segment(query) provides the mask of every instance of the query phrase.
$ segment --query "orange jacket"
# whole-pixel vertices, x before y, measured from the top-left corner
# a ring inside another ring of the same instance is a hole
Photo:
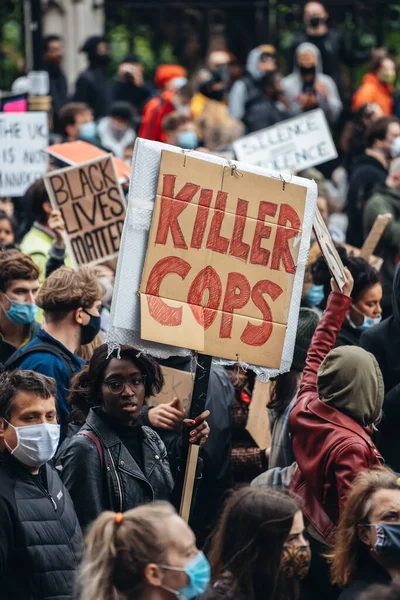
[[[143,109],[142,123],[139,133],[139,137],[144,138],[149,140],[165,142],[166,138],[165,133],[162,128],[162,122],[165,116],[176,110],[171,101],[173,94],[171,91],[165,91],[159,96],[150,99]]]
[[[393,108],[394,104],[392,96],[393,88],[391,85],[381,82],[375,74],[371,73],[367,73],[363,78],[363,83],[353,96],[352,107],[355,112],[357,110],[362,106],[369,103],[376,103],[382,108],[384,115],[389,116],[393,114]]]

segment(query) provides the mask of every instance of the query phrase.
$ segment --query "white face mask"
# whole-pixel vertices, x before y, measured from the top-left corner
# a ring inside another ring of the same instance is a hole
[[[58,446],[60,435],[60,426],[56,424],[43,423],[35,425],[16,427],[4,419],[16,432],[17,440],[17,446],[12,450],[4,439],[5,444],[12,455],[22,463],[30,467],[39,467],[48,462],[55,454]]]

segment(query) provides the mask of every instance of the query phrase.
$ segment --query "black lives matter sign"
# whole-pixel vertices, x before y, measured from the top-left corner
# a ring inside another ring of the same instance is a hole
[[[67,241],[71,254],[77,265],[94,264],[110,258],[119,251],[122,232],[125,216],[125,202],[118,180],[112,155],[108,155],[75,167],[66,168],[47,174],[44,179],[53,208],[61,212],[66,227]]]

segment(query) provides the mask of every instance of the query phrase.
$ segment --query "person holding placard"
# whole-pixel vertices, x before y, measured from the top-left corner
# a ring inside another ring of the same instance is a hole
[[[382,376],[375,358],[361,348],[348,346],[333,349],[337,335],[351,304],[351,295],[354,283],[349,269],[345,268],[347,281],[341,294],[336,283],[331,279],[332,292],[328,300],[327,307],[313,337],[307,356],[307,361],[296,402],[290,414],[289,420],[294,454],[298,465],[291,488],[302,500],[305,514],[310,523],[309,532],[318,543],[329,545],[334,541],[340,512],[354,477],[360,470],[382,465],[382,458],[373,443],[368,428],[381,418],[384,393]]]
[[[382,318],[382,309],[380,303],[382,299],[382,287],[379,274],[375,268],[364,259],[360,257],[348,256],[344,248],[338,247],[338,251],[343,263],[350,271],[354,281],[354,285],[351,294],[352,303],[347,313],[342,326],[336,338],[335,347],[350,345],[359,346],[362,333],[378,325]],[[314,283],[323,286],[324,298],[318,308],[325,309],[330,293],[330,283],[331,275],[324,258],[320,255],[312,266],[312,274]]]
[[[87,403],[92,407],[86,419],[86,423],[61,451],[58,460],[62,466],[62,478],[72,497],[81,527],[85,528],[104,510],[124,511],[155,500],[172,500],[177,504],[181,500],[174,495],[180,488],[175,485],[165,445],[157,433],[149,427],[143,425],[139,418],[145,399],[158,394],[165,382],[160,367],[150,355],[141,353],[131,346],[121,346],[119,351],[108,352],[108,345],[104,344],[95,350],[88,367],[85,394]],[[205,420],[210,412],[206,411],[196,421],[184,420],[185,427],[190,427],[190,443],[199,442],[201,446],[206,441],[208,429]]]

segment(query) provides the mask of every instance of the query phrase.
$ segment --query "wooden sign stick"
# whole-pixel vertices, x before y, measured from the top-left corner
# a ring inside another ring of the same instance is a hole
[[[184,438],[182,446],[182,456],[181,454],[182,463],[186,462],[186,467],[184,479],[182,483],[182,490],[180,510],[179,514],[184,520],[188,522],[190,517],[191,507],[199,449],[198,445],[189,444],[189,430],[184,431]],[[208,355],[197,355],[197,363],[191,405],[189,413],[189,418],[194,419],[201,414],[205,410],[212,357]]]
[[[392,218],[392,214],[386,213],[377,216],[373,225],[362,247],[360,252],[360,256],[368,260],[373,253],[379,242],[389,222]]]

